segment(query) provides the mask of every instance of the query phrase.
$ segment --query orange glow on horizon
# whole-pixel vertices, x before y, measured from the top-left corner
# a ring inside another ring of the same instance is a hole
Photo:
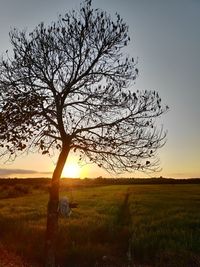
[[[69,163],[67,164],[66,164],[64,168],[62,173],[62,177],[67,178],[80,178],[81,174],[81,168],[78,164],[74,163]]]

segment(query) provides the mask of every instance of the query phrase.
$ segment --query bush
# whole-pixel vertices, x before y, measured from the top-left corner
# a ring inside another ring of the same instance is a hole
[[[31,191],[29,187],[24,185],[22,185],[18,184],[20,185],[16,185],[10,186],[4,185],[2,188],[1,194],[1,198],[14,198],[26,195],[30,193],[31,193]]]

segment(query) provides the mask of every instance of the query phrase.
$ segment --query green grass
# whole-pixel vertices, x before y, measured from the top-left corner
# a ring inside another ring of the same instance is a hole
[[[200,185],[113,185],[76,189],[71,191],[66,189],[61,190],[61,195],[66,195],[72,200],[78,203],[78,208],[74,210],[70,218],[60,218],[60,224],[57,256],[62,266],[81,266],[88,267],[93,266],[98,262],[102,262],[102,257],[105,256],[120,263],[127,264],[127,252],[129,247],[133,262],[159,267],[170,266],[185,267],[190,266],[188,262],[199,262],[200,246]],[[6,198],[0,200],[0,239],[3,244],[32,261],[39,262],[43,261],[44,238],[46,222],[46,208],[49,195],[43,191],[29,188],[30,193],[16,198]],[[195,267],[200,265],[190,264]]]
[[[131,212],[132,223],[131,227],[133,236],[132,241],[134,256],[137,260],[142,261],[140,260],[157,263],[156,262],[160,256],[161,259],[165,254],[184,255],[193,253],[198,255],[200,251],[200,187],[197,185],[156,185],[152,186],[145,185],[147,186],[134,186],[131,190],[130,208]],[[183,263],[175,266],[184,267]]]

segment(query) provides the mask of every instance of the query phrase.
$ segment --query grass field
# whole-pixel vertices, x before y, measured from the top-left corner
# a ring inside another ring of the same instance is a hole
[[[113,185],[111,186],[104,186],[71,188],[63,187],[60,195],[67,196],[72,200],[78,202],[78,208],[74,210],[70,218],[61,218],[59,232],[57,257],[62,267],[118,266],[134,266],[143,265],[162,267],[200,267],[200,185]],[[0,201],[0,239],[2,244],[26,258],[32,262],[42,263],[43,259],[44,239],[46,220],[46,209],[48,198],[46,187],[27,186],[21,184],[17,189],[15,185],[1,186]]]

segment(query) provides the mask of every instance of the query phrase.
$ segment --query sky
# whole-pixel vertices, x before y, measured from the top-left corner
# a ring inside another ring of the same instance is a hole
[[[134,86],[134,90],[154,90],[158,91],[162,99],[163,104],[167,104],[170,108],[169,112],[162,117],[159,122],[168,132],[166,145],[158,151],[162,172],[151,174],[152,177],[158,176],[179,178],[200,177],[200,59],[200,0],[106,0],[93,0],[93,7],[105,10],[113,16],[117,11],[129,26],[129,31],[131,39],[128,49],[129,55],[138,58],[138,63],[139,75]],[[13,28],[26,29],[30,31],[38,24],[42,21],[49,23],[57,18],[59,14],[63,14],[73,9],[79,8],[80,0],[0,0],[0,55],[10,48],[8,33]],[[34,177],[41,176],[45,177],[50,176],[55,166],[56,160],[56,156],[51,158],[37,154],[28,154],[16,159],[14,162],[5,164],[2,159],[0,163],[0,177]],[[99,176],[108,177],[116,177],[93,165],[89,165],[79,169],[75,165],[76,175],[83,177],[95,177]],[[151,177],[143,173],[137,173],[133,171],[133,173],[124,174],[123,177]],[[77,157],[71,156],[68,161],[72,169],[72,164],[76,165]]]

